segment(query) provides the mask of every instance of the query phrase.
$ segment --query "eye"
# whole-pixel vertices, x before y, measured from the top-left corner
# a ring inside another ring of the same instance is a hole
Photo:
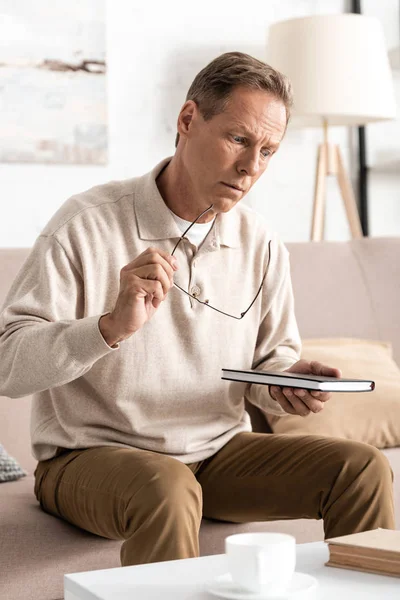
[[[261,153],[264,158],[267,158],[272,155],[272,152],[270,150],[266,149],[267,150],[262,150]]]
[[[245,138],[241,136],[236,135],[232,135],[232,139],[237,143],[239,144],[243,144],[245,142]]]

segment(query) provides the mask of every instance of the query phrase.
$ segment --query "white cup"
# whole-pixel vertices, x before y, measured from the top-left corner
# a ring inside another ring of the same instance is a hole
[[[279,533],[245,533],[228,536],[225,540],[225,549],[228,561],[228,566],[233,582],[246,591],[262,594],[266,596],[283,594],[287,589],[294,574],[296,561],[296,539],[291,535]]]

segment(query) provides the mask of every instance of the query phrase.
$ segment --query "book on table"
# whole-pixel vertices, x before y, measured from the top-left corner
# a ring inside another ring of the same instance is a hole
[[[250,383],[266,385],[275,385],[283,387],[291,387],[330,392],[362,392],[373,391],[375,387],[375,381],[365,379],[349,379],[297,373],[290,373],[283,371],[278,372],[258,370],[239,370],[222,368],[222,379]]]
[[[400,531],[378,528],[378,529],[332,538],[327,540],[329,551],[329,559],[326,565],[329,566],[400,577]],[[400,585],[399,587],[399,599],[400,597]]]

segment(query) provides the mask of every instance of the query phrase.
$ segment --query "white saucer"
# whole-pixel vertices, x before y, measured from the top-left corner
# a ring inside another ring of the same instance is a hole
[[[295,572],[290,583],[288,588],[283,595],[268,595],[245,591],[232,581],[231,573],[226,573],[215,578],[212,583],[207,585],[207,591],[211,594],[221,598],[225,598],[229,600],[290,600],[302,600],[311,597],[318,584],[315,578],[307,574]]]

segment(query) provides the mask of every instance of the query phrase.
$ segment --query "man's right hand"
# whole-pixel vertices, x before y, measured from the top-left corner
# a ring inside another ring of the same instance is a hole
[[[115,306],[112,312],[101,317],[99,323],[100,330],[105,340],[109,346],[113,346],[119,342],[128,338],[143,326],[153,315],[165,298],[173,283],[173,274],[178,268],[176,258],[164,251],[150,247],[132,261],[123,267],[120,272],[120,290]]]

